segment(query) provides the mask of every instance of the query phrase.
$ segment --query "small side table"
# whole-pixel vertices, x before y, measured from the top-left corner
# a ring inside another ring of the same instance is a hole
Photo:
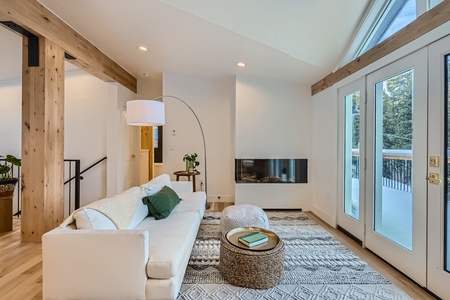
[[[202,174],[198,171],[188,172],[190,171],[177,171],[172,174],[176,175],[176,181],[179,181],[179,177],[181,176],[185,176],[188,177],[188,181],[190,181],[190,178],[192,175],[193,179],[193,192],[196,192],[196,181],[195,176]]]
[[[284,270],[285,246],[283,241],[274,233],[268,230],[254,227],[247,227],[245,228],[237,228],[221,235],[219,271],[222,277],[232,285],[256,289],[266,289],[274,287],[281,282],[283,276]],[[239,236],[246,234],[250,231],[259,231],[269,236],[269,241],[267,245],[254,246],[255,250],[250,249],[245,246],[239,246],[237,233],[232,235],[228,241],[228,235],[239,231],[243,232]],[[265,247],[271,248],[267,250],[257,250]]]

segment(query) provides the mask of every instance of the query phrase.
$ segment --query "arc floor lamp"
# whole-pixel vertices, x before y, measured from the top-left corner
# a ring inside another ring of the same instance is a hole
[[[155,98],[151,100],[133,100],[127,101],[127,124],[135,126],[160,126],[165,124],[165,109],[164,102],[160,101],[155,101],[165,98],[170,98],[175,99],[181,102],[188,107],[195,117],[201,131],[203,143],[204,157],[205,183],[205,192],[207,195],[207,166],[206,145],[204,133],[202,126],[198,117],[194,110],[183,100],[178,97],[169,95],[163,95]]]

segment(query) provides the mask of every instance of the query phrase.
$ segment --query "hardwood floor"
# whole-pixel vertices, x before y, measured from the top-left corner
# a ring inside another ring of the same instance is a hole
[[[20,239],[20,219],[15,217],[13,221],[13,231],[6,233],[0,233],[0,300],[21,299],[42,299],[42,248],[41,244],[29,243],[22,244]]]
[[[16,299],[20,300],[37,299],[42,299],[42,249],[41,244],[22,244],[20,241],[20,219],[14,217],[14,227],[12,232],[4,233],[0,233],[0,300],[7,300]],[[413,282],[390,266],[371,252],[362,248],[355,242],[344,234],[328,225],[311,212],[306,212],[309,217],[314,220],[326,229],[336,238],[369,264],[374,269],[382,274],[388,279],[399,287],[413,299],[435,299]],[[226,207],[234,203],[212,202],[209,211],[221,211]]]

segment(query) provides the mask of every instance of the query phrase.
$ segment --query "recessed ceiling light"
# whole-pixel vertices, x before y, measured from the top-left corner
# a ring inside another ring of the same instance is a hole
[[[144,72],[143,74],[145,77],[149,77],[150,75],[149,74]]]
[[[243,62],[239,62],[235,64],[237,65],[237,66],[241,68],[243,68],[247,65]]]
[[[140,45],[142,46],[138,46],[138,49],[145,52],[149,50],[146,48],[148,47],[144,46]]]

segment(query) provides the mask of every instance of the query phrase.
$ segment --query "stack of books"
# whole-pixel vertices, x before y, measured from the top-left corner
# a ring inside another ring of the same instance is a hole
[[[239,237],[238,240],[238,241],[244,244],[249,247],[252,247],[268,242],[268,236],[262,233],[258,232],[254,232],[249,234]]]

